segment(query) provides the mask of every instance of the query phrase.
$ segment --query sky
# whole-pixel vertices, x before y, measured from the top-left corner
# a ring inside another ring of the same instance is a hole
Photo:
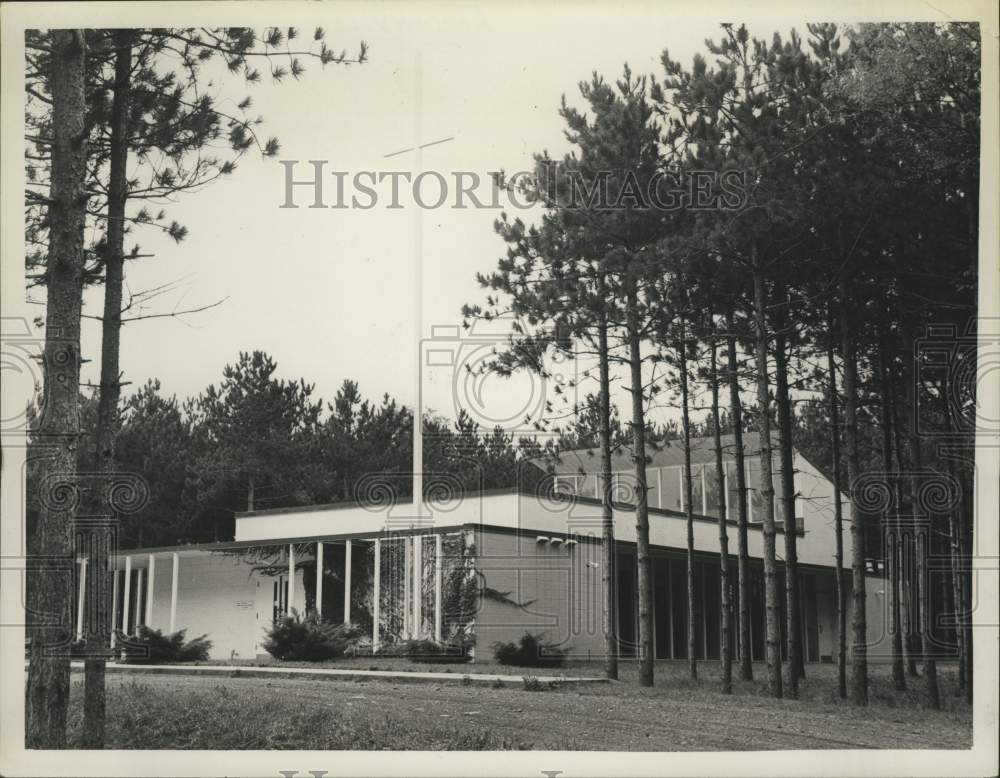
[[[662,77],[662,51],[688,65],[707,37],[719,37],[719,23],[678,6],[564,7],[484,4],[451,7],[447,14],[395,4],[360,7],[297,6],[295,18],[259,20],[300,25],[306,43],[314,25],[325,27],[331,47],[353,51],[362,38],[369,43],[369,61],[363,65],[321,67],[311,60],[302,79],[249,87],[238,78],[222,77],[213,87],[231,110],[248,93],[265,121],[260,134],[279,138],[282,149],[275,160],[248,154],[231,177],[165,205],[169,216],[189,228],[188,237],[178,245],[148,230],[132,235],[152,257],[128,264],[127,287],[134,292],[177,281],[178,292],[157,299],[144,313],[167,313],[225,301],[208,311],[178,318],[162,317],[130,323],[123,329],[121,357],[127,392],[152,377],[161,380],[164,393],[188,397],[221,380],[222,368],[243,350],[264,349],[278,362],[280,377],[314,382],[316,395],[331,401],[344,379],[357,380],[364,395],[378,400],[385,392],[408,406],[414,401],[418,360],[417,289],[423,325],[418,337],[460,330],[462,305],[485,300],[474,275],[493,270],[505,247],[493,228],[499,209],[423,209],[419,224],[405,187],[400,209],[388,209],[388,185],[379,185],[380,202],[373,208],[311,209],[311,192],[296,189],[297,209],[283,208],[285,168],[279,160],[294,161],[297,180],[312,175],[307,160],[326,160],[325,171],[346,171],[348,200],[357,171],[416,171],[418,153],[386,154],[449,138],[422,149],[422,167],[451,177],[452,173],[529,170],[533,152],[560,154],[568,149],[558,112],[561,96],[580,106],[578,83],[595,71],[613,80],[627,61],[634,73]],[[462,370],[444,364],[421,370],[422,407],[454,417],[458,403],[472,408],[482,423],[521,418],[547,388],[528,378],[490,380],[471,389]],[[85,379],[97,380],[100,338],[98,321],[88,320],[84,329]],[[446,337],[444,346],[426,348],[457,363],[496,341],[488,337],[464,345]],[[755,22],[750,31],[769,39],[774,29],[805,28],[801,19]],[[86,302],[92,314],[100,311],[101,290],[91,291]],[[333,175],[325,179],[325,200],[333,199]],[[437,187],[428,182],[424,197],[433,201]]]

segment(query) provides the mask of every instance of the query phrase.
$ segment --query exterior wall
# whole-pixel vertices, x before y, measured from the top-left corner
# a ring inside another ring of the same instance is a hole
[[[476,533],[478,556],[476,566],[484,586],[503,594],[522,607],[485,598],[476,617],[477,655],[488,659],[492,654],[492,645],[498,641],[516,641],[524,632],[543,633],[545,639],[567,649],[574,658],[603,658],[601,555],[599,543],[582,541],[572,546],[535,542],[535,537],[485,530]],[[804,569],[801,574],[815,582],[815,643],[809,661],[835,662],[837,657],[837,618],[836,585],[831,569]],[[869,575],[866,583],[869,656],[873,662],[888,661],[890,645],[885,635],[880,578]],[[654,635],[670,635],[675,616],[669,603],[657,603],[654,590]],[[634,549],[619,549],[619,576],[634,575]],[[653,547],[653,559],[671,559],[673,567],[684,568],[685,560],[679,553]],[[845,574],[845,596],[847,600],[847,624],[850,631],[850,574]],[[698,556],[709,576],[717,573],[711,557]],[[670,658],[669,650],[657,650],[657,658]],[[753,630],[763,635],[763,623],[753,623]],[[674,625],[687,623],[682,616]],[[851,637],[848,631],[847,644],[850,652]],[[735,558],[732,584],[735,590]],[[714,621],[705,628],[715,629]],[[734,612],[733,630],[735,636],[736,625]],[[623,655],[629,652],[623,645]]]
[[[892,658],[892,642],[889,630],[890,619],[888,617],[886,591],[888,583],[883,576],[866,576],[866,624],[868,640],[868,657],[871,662],[890,662]],[[848,619],[848,631],[850,631],[850,609]]]
[[[516,641],[525,631],[544,634],[544,639],[571,651],[571,657],[603,656],[600,546],[590,542],[580,542],[574,545],[538,543],[531,537],[493,531],[479,531],[475,538],[477,550],[476,568],[484,586],[508,596],[516,605],[483,597],[476,619],[476,651],[479,658],[492,657],[492,644],[497,641]]]
[[[271,622],[273,611],[273,578],[261,576],[253,571],[251,565],[236,557],[208,552],[185,552],[180,555],[175,629],[185,629],[188,639],[206,634],[213,644],[210,653],[211,659],[249,658],[265,652],[261,646],[264,628]],[[149,626],[167,632],[170,626],[172,560],[171,554],[157,556],[154,577],[154,598]],[[297,575],[292,604],[300,613],[305,611],[305,594],[300,571]]]
[[[800,539],[798,546],[799,561],[805,564],[833,567],[836,544],[834,517],[835,509],[833,484],[802,456],[796,453],[794,459],[797,515],[803,519],[804,537]],[[841,495],[843,519],[843,557],[845,568],[849,570],[852,545],[850,532],[851,522],[850,504],[847,495]]]

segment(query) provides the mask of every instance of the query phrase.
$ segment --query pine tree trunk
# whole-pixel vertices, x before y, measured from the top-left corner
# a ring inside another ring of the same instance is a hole
[[[745,460],[743,444],[743,426],[734,317],[730,309],[726,316],[728,364],[728,379],[730,394],[730,412],[733,424],[738,526],[738,639],[739,671],[741,680],[748,681],[753,680],[751,632],[750,627],[748,532],[748,514]]]
[[[838,694],[841,699],[847,699],[847,687],[846,664],[847,644],[846,635],[847,631],[843,567],[843,539],[842,482],[840,460],[840,430],[839,407],[833,344],[831,340],[827,350],[827,357],[830,397],[829,402],[831,425],[831,445],[833,464],[835,553],[835,582],[837,602],[837,638]],[[834,329],[831,321],[830,332]]]
[[[972,606],[973,600],[971,564],[972,560],[974,523],[973,500],[974,494],[974,471],[970,467],[961,492],[962,496],[960,528],[962,528],[960,549],[965,567],[968,571],[963,576],[964,613],[965,681],[964,688],[966,702],[971,706],[973,702],[974,656],[975,645],[972,634]]]
[[[731,606],[729,586],[729,552],[726,513],[727,500],[720,420],[719,393],[719,381],[717,361],[717,342],[713,333],[710,356],[710,372],[712,415],[714,435],[716,476],[719,494],[718,505],[720,557],[720,653],[722,681],[721,686],[723,694],[732,694],[732,659],[730,646],[731,624]]]
[[[687,595],[687,637],[689,674],[692,679],[697,679],[696,633],[697,627],[697,609],[694,552],[693,506],[692,501],[693,495],[691,465],[690,427],[687,364],[687,349],[685,324],[682,318],[678,348],[681,395],[682,401],[682,418],[684,461],[684,479],[686,526],[686,573]]]
[[[792,435],[790,401],[787,374],[786,340],[783,330],[785,322],[782,316],[778,322],[775,344],[777,427],[781,468],[780,484],[781,488],[780,505],[784,531],[786,602],[786,637],[788,668],[785,696],[795,699],[798,695],[798,679],[804,675],[801,633],[801,613],[799,603],[799,580],[797,558],[797,540],[795,514],[794,460],[792,450]]]
[[[97,417],[95,471],[105,474],[103,510],[110,510],[110,491],[114,468],[114,442],[117,429],[121,384],[119,378],[121,307],[124,267],[124,221],[127,196],[128,118],[129,113],[132,33],[124,29],[116,32],[114,38],[116,50],[115,81],[112,111],[104,310],[103,314],[100,388]],[[111,594],[109,559],[103,551],[104,542],[90,543],[94,553],[89,569],[90,600],[95,606],[95,622],[88,631],[88,646],[102,652],[110,651],[110,628],[108,602]],[[103,656],[89,658],[85,663],[85,709],[82,741],[86,749],[104,749],[106,720],[105,683],[105,660]]]
[[[627,329],[631,386],[632,423],[633,429],[633,458],[636,482],[635,493],[636,536],[638,577],[639,643],[639,681],[641,686],[653,686],[654,674],[652,644],[653,627],[652,620],[652,587],[649,545],[648,495],[646,479],[645,426],[643,402],[644,397],[638,314],[638,301],[634,280],[629,280],[627,298]]]
[[[52,31],[52,141],[49,219],[49,242],[46,273],[47,290],[44,359],[44,404],[31,457],[39,461],[39,515],[28,548],[34,563],[29,566],[27,603],[34,614],[26,630],[30,641],[26,696],[25,747],[54,750],[65,747],[70,675],[69,645],[72,639],[73,609],[70,572],[74,564],[73,529],[79,494],[77,479],[77,450],[80,438],[79,416],[80,336],[84,262],[83,243],[86,213],[85,187],[87,152],[86,113],[84,83],[86,43],[82,29]]]
[[[774,493],[772,477],[772,456],[768,369],[768,350],[765,283],[755,238],[751,244],[754,296],[755,340],[757,363],[757,408],[761,474],[759,490],[762,498],[765,594],[766,617],[765,622],[766,656],[769,690],[772,696],[780,698],[782,694],[782,662],[780,644],[778,587],[776,567]]]
[[[891,531],[885,534],[887,541],[884,556],[888,574],[888,589],[889,625],[892,643],[892,679],[894,688],[901,691],[906,689],[903,659],[902,638],[900,627],[900,599],[899,562],[900,530],[899,521],[891,520]],[[893,516],[897,516],[900,509],[898,484],[900,477],[899,471],[894,467],[892,453],[892,415],[890,405],[891,385],[889,379],[885,338],[883,331],[879,346],[879,388],[881,400],[882,460],[886,476],[897,496],[892,511]]]
[[[964,638],[960,613],[962,600],[961,583],[959,572],[959,557],[956,543],[959,535],[957,519],[957,511],[953,508],[949,511],[948,522],[948,536],[946,540],[950,567],[947,578],[947,586],[945,593],[948,611],[952,616],[957,654],[957,679],[959,691],[964,691],[964,664],[965,660],[964,643]],[[953,468],[949,460],[947,469],[948,475],[953,478]]]
[[[907,675],[914,678],[918,677],[915,652],[912,610],[912,567],[910,563],[912,552],[910,539],[912,535],[912,522],[909,523],[910,532],[906,532],[902,518],[897,513],[895,521],[899,538],[897,544],[897,575],[899,586],[900,627],[902,655]],[[902,441],[902,421],[896,398],[897,389],[891,371],[888,376],[890,402],[895,458],[901,472],[913,467]],[[903,499],[903,486],[901,477],[895,485],[897,503],[902,511]]]
[[[606,315],[602,315],[598,325],[598,340],[600,381],[599,404],[599,433],[601,453],[602,546],[603,624],[605,635],[605,676],[613,680],[618,679],[618,650],[616,620],[616,600],[615,596],[616,556],[614,531],[611,458],[610,407],[610,381],[609,374],[607,320]],[[602,277],[600,285],[602,300],[604,286]]]
[[[860,473],[860,464],[857,436],[857,369],[854,334],[850,322],[849,300],[846,277],[842,270],[838,284],[838,290],[841,304],[840,319],[841,346],[844,362],[845,426],[845,443],[848,474],[848,491],[851,511],[852,607],[852,652],[850,692],[852,702],[857,705],[868,705],[868,695],[865,545],[863,519],[854,491],[854,486]]]
[[[928,515],[925,526],[916,532],[914,550],[916,558],[915,572],[917,579],[917,630],[920,641],[920,649],[924,659],[924,676],[928,698],[932,709],[940,709],[940,695],[937,677],[936,660],[932,654],[931,618],[931,595],[927,559],[931,550],[930,543],[932,535],[932,517]],[[908,323],[904,323],[902,335],[907,369],[906,394],[907,408],[910,425],[908,431],[911,455],[910,459],[914,474],[911,484],[911,500],[915,511],[919,506],[918,492],[922,475],[922,454],[918,429],[914,420],[919,412],[915,383],[917,379],[912,346],[914,339]]]
[[[960,691],[965,691],[966,674],[965,669],[968,660],[964,626],[965,620],[962,563],[962,539],[963,535],[961,505],[952,507],[949,513],[949,550],[951,569],[952,596],[956,642],[958,650],[958,683]],[[951,439],[953,431],[951,420],[950,394],[951,388],[946,371],[944,383],[941,388],[942,411],[947,437]],[[949,478],[957,480],[953,459],[946,456],[946,467]]]

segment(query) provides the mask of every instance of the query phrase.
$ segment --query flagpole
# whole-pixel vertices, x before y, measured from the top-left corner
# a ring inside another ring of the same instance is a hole
[[[423,516],[423,445],[422,422],[422,344],[423,260],[422,241],[423,237],[422,209],[415,197],[414,205],[414,317],[414,331],[416,339],[415,399],[413,417],[413,500],[415,515],[418,519]],[[422,55],[418,50],[414,62],[414,111],[416,150],[416,168],[414,178],[414,182],[422,171]]]

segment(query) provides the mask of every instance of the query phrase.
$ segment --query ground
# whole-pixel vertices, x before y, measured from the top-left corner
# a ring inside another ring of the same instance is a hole
[[[971,748],[971,712],[958,696],[953,668],[942,668],[945,711],[933,711],[921,706],[920,679],[909,679],[912,689],[903,696],[890,691],[884,669],[873,669],[872,704],[863,710],[837,700],[832,666],[809,666],[801,700],[775,700],[763,695],[761,683],[738,684],[734,696],[718,693],[717,663],[701,665],[702,681],[688,681],[684,663],[658,665],[656,687],[648,689],[636,685],[634,664],[624,664],[623,682],[543,689],[474,687],[446,684],[175,676],[109,675],[109,747],[149,749],[411,749],[682,750],[686,751],[873,748]],[[75,682],[70,726],[75,741],[79,737],[83,684]],[[581,675],[581,667],[567,667],[566,675]],[[474,667],[454,668],[460,675]],[[757,677],[762,679],[764,667],[756,667]],[[527,677],[539,671],[520,670]],[[419,669],[443,669],[419,664]]]

